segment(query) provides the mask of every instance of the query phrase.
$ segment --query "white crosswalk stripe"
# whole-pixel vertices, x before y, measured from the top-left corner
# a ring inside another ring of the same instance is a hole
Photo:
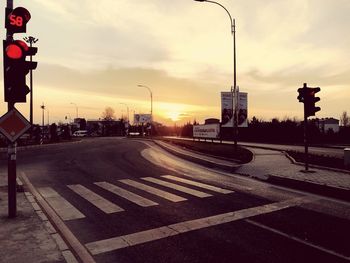
[[[145,184],[140,183],[136,181],[128,179],[119,180],[119,181],[130,186],[132,186],[139,189],[155,195],[173,202],[178,202],[187,200],[187,199],[171,193],[149,186]]]
[[[68,185],[69,188],[76,193],[85,199],[104,212],[108,214],[124,211],[125,210],[102,197],[85,187],[81,185],[77,184],[79,185]]]
[[[145,207],[154,206],[159,204],[155,202],[140,196],[124,189],[115,185],[105,182],[95,182],[94,184],[98,185],[99,186],[104,189],[109,191],[132,202],[140,206]]]
[[[177,190],[200,198],[209,197],[213,195],[206,193],[196,190],[186,187],[172,183],[152,177],[146,177],[141,179],[143,179],[143,180],[154,183],[160,185]]]
[[[233,191],[210,185],[194,181],[170,175],[164,175],[163,178],[169,179],[175,181],[181,182],[187,184],[199,187],[205,189],[220,193],[226,194],[233,193]]]
[[[53,189],[49,187],[44,187],[42,188],[38,188],[40,194],[44,197],[47,202],[63,220],[69,220],[85,218],[85,215],[83,214],[72,205],[65,199],[61,196]]]

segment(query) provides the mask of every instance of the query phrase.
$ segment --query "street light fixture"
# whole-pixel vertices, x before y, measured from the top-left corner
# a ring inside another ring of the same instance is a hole
[[[129,125],[130,121],[129,116],[129,108],[127,104],[125,103],[120,103],[118,104],[125,105],[127,109],[127,119],[128,117],[127,126],[127,134],[128,136],[129,127],[130,123]]]
[[[147,86],[139,84],[140,85],[136,85],[139,87],[143,87],[147,89],[148,89],[149,93],[150,91],[151,105],[151,125],[150,134],[152,137],[152,132],[153,116],[153,95],[151,89]]]
[[[212,3],[218,5],[224,9],[228,15],[230,19],[231,27],[231,33],[233,37],[233,88],[231,85],[231,91],[234,95],[235,100],[234,121],[234,130],[235,136],[234,141],[234,145],[237,146],[238,128],[238,114],[237,110],[238,98],[238,89],[236,81],[236,53],[235,26],[235,19],[233,19],[231,15],[227,9],[221,4],[217,2],[208,0],[193,0],[195,1]]]

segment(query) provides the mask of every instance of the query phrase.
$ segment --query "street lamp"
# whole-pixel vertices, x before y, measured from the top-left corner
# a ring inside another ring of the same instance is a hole
[[[125,105],[127,109],[127,114],[128,118],[127,116],[128,119],[128,123],[129,121],[129,108],[127,104],[125,103],[118,103],[121,105]]]
[[[203,2],[207,2],[212,3],[218,5],[224,9],[227,13],[230,19],[231,27],[231,33],[233,37],[233,87],[231,87],[231,91],[234,95],[235,101],[234,122],[234,130],[235,136],[234,141],[234,145],[237,146],[238,128],[238,118],[237,113],[238,115],[237,109],[238,99],[237,97],[238,93],[238,89],[236,81],[236,53],[235,28],[235,19],[233,19],[231,15],[227,9],[221,4],[217,2],[208,0],[195,0],[193,1]]]
[[[151,105],[151,124],[150,135],[152,135],[152,131],[153,117],[153,95],[151,90],[148,86],[142,85],[138,84],[140,85],[136,85],[139,87],[143,87],[147,89],[148,89],[149,93],[150,91]]]
[[[130,121],[129,116],[129,108],[127,104],[125,103],[120,103],[121,105],[125,105],[127,109],[127,119],[128,117],[127,126],[127,134],[128,136],[129,127],[130,123],[129,125]]]
[[[76,118],[78,118],[78,107],[76,103],[72,103],[72,102],[69,104],[75,105],[76,109]]]

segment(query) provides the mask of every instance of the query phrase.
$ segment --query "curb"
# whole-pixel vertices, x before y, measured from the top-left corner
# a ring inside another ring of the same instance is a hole
[[[164,145],[165,143],[164,144],[157,142],[159,141],[155,140],[153,142],[160,147],[171,153],[176,156],[193,162],[196,163],[200,164],[209,168],[217,168],[224,171],[232,173],[233,172],[242,165],[237,164],[227,165],[223,164],[219,164],[213,161],[208,160],[204,160],[198,157],[189,155],[190,154],[185,154],[170,148]]]
[[[286,177],[282,177],[275,175],[267,174],[266,177],[255,177],[248,174],[236,173],[240,175],[248,177],[275,185],[283,186],[312,193],[343,200],[350,201],[350,190],[326,185],[316,184],[318,183],[304,181],[293,179]],[[157,145],[171,153],[177,156],[203,165],[212,168],[218,168],[233,173],[240,165],[233,167],[229,167],[222,164],[218,166],[216,163],[203,160],[188,155],[182,154],[164,146],[154,141]],[[313,165],[309,167],[327,170],[338,172],[350,173],[349,171],[344,171],[340,169],[330,168],[326,167],[326,168],[318,166]],[[286,152],[273,149],[267,149],[270,150],[274,150],[283,153],[293,164],[298,165],[303,165],[303,163],[298,163],[290,156]],[[254,148],[263,148],[261,147],[251,147]],[[255,159],[255,155],[253,155],[253,160]]]
[[[74,262],[74,260],[72,257],[77,256],[80,262],[89,263],[95,263],[95,262],[92,256],[87,250],[84,245],[82,245],[57,214],[54,211],[31,183],[24,173],[22,172],[20,176],[25,185],[28,189],[32,196],[35,198],[36,204],[44,213],[42,213],[43,218],[47,218],[57,231],[59,233],[53,238],[59,242],[57,242],[60,248],[64,248],[64,244],[68,244],[66,251],[67,251],[68,247],[75,253],[73,254],[65,253],[67,254],[62,253],[65,258],[67,262]],[[61,241],[63,241],[63,247],[62,245]],[[72,259],[73,261],[67,261]]]
[[[350,201],[350,190],[341,188],[339,188],[327,185],[323,185],[312,182],[302,181],[285,177],[280,177],[276,175],[271,175],[269,174],[267,179],[263,181],[265,181],[276,185],[283,186],[304,191],[329,197],[339,199],[346,201]]]

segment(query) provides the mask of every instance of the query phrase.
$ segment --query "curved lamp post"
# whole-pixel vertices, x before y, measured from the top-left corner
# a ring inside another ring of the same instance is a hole
[[[238,118],[237,113],[238,115],[237,109],[238,99],[237,97],[238,89],[236,81],[236,53],[235,28],[235,19],[233,19],[231,15],[227,9],[221,4],[217,2],[208,0],[193,0],[195,1],[212,3],[218,5],[224,9],[228,15],[230,19],[231,27],[231,33],[233,37],[233,87],[231,87],[231,91],[234,95],[235,101],[235,108],[234,129],[235,136],[234,141],[234,145],[237,146],[238,128]]]
[[[153,116],[153,95],[151,89],[147,86],[139,84],[140,85],[136,85],[139,87],[143,87],[147,89],[150,93],[151,103],[151,125],[150,134],[152,137],[152,132]]]

